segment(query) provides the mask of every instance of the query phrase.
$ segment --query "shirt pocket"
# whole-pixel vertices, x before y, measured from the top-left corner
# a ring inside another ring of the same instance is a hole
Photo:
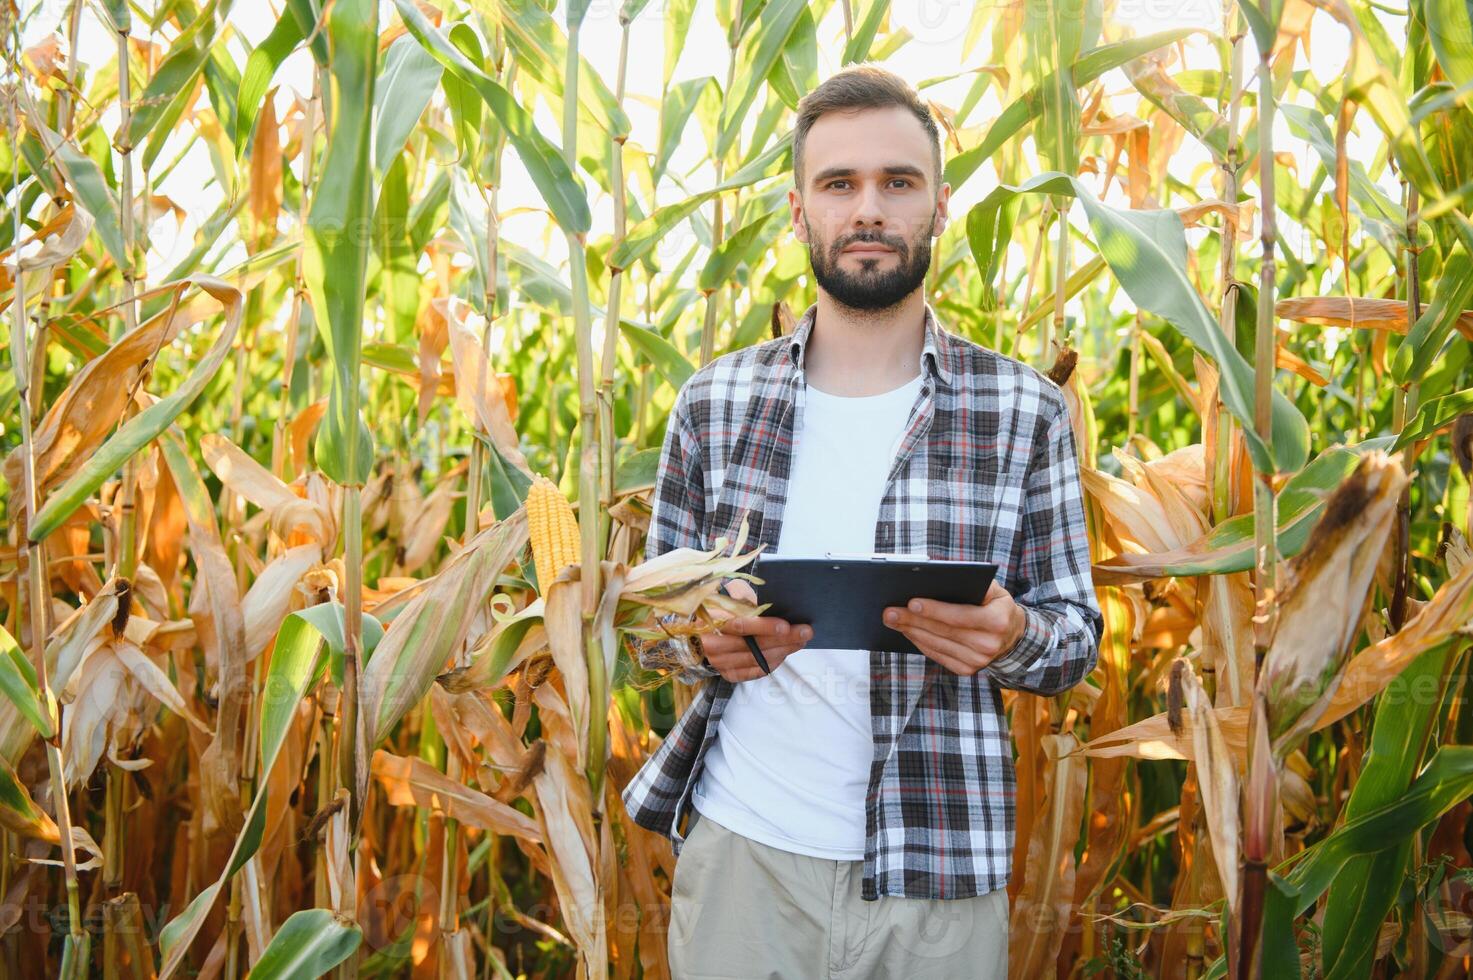
[[[944,468],[940,481],[931,494],[932,514],[928,529],[928,548],[932,557],[950,560],[990,561],[999,565],[999,576],[1005,586],[1021,542],[1024,523],[1024,494],[1021,469],[1007,465],[1007,461],[995,458]]]

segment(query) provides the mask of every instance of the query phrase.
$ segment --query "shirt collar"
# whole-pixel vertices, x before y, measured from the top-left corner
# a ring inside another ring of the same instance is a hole
[[[949,386],[953,378],[955,352],[951,337],[938,320],[931,305],[927,302],[924,307],[924,339],[919,365],[923,373],[927,373],[942,384]],[[806,346],[814,324],[817,308],[816,303],[809,307],[798,321],[789,338],[787,349],[795,369],[802,370],[805,364]]]

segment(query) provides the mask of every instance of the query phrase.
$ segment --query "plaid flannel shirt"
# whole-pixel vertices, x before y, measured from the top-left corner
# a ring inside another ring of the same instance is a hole
[[[1015,830],[1015,774],[1011,738],[999,687],[1052,695],[1078,684],[1096,665],[1102,620],[1093,587],[1076,451],[1067,405],[1058,387],[1034,369],[944,330],[927,304],[921,369],[926,375],[891,468],[875,529],[875,552],[924,552],[934,559],[992,561],[998,566],[998,580],[1025,611],[1025,629],[1017,645],[972,676],[960,676],[919,654],[870,651],[873,752],[867,797],[862,897],[969,898],[1007,885]],[[817,306],[808,309],[791,334],[716,358],[696,372],[679,391],[665,434],[646,548],[649,559],[677,547],[711,549],[719,536],[734,541],[743,516],[750,522],[747,546],[776,550],[804,399],[804,353]],[[703,683],[691,704],[626,788],[622,799],[634,822],[671,838],[675,855],[682,848],[681,820],[734,686],[711,669],[683,638],[634,643],[639,662],[651,669],[669,668],[686,684]]]

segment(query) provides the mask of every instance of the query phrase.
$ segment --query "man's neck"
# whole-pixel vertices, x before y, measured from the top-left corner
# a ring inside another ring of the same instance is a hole
[[[881,311],[856,310],[840,303],[822,289],[818,290],[817,309],[805,348],[804,371],[807,382],[827,393],[849,397],[861,397],[883,393],[904,385],[919,375],[919,362],[924,343],[925,308],[923,291],[918,288],[894,307]]]

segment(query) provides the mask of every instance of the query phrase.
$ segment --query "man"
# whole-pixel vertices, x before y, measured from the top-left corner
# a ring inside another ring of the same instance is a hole
[[[1092,586],[1075,448],[1065,400],[1058,388],[1032,368],[944,331],[922,293],[933,238],[945,228],[950,189],[943,181],[937,123],[910,85],[882,68],[864,65],[840,71],[801,101],[793,137],[794,189],[788,194],[794,234],[809,246],[818,299],[789,335],[714,359],[682,386],[668,422],[647,545],[649,558],[681,546],[708,548],[749,519],[749,544],[777,554],[922,553],[936,559],[993,561],[999,578],[978,606],[919,599],[883,615],[925,654],[809,649],[810,629],[772,617],[733,618],[691,643],[673,636],[638,651],[646,667],[672,667],[684,683],[710,678],[622,797],[635,822],[671,837],[676,855],[668,954],[676,977],[1004,977],[1007,964],[1008,884],[1014,839],[1015,771],[1000,687],[1057,695],[1093,670],[1102,623]],[[755,637],[772,672],[759,668],[745,637]]]

